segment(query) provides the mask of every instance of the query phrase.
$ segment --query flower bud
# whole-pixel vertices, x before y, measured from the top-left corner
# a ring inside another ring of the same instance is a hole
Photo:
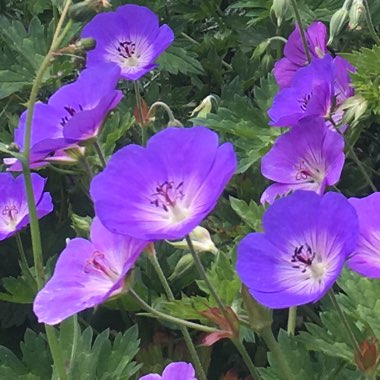
[[[88,238],[90,233],[90,228],[92,221],[92,220],[89,216],[83,217],[76,214],[71,214],[72,227],[76,232],[78,237]]]
[[[277,27],[281,27],[280,26],[287,13],[289,8],[290,8],[290,0],[273,0],[273,4],[270,10],[271,15],[273,13],[277,20]]]
[[[191,240],[193,244],[194,250],[197,252],[210,252],[216,254],[218,251],[211,238],[210,234],[207,229],[198,225],[189,235]],[[168,241],[168,243],[178,248],[186,250],[189,248],[185,239],[177,242]]]
[[[212,108],[212,101],[213,99],[215,103],[218,103],[218,100],[215,95],[208,95],[207,97],[203,99],[201,103],[191,112],[190,116],[192,117],[196,115],[199,117],[205,117],[211,112]]]
[[[245,304],[249,319],[251,328],[256,332],[260,334],[260,332],[266,329],[271,327],[273,321],[272,314],[273,314],[272,310],[264,306],[259,303],[253,298],[249,292],[247,287],[243,285],[241,292],[244,303]]]
[[[93,17],[95,12],[99,12],[103,8],[111,6],[108,0],[85,0],[80,2],[73,4],[69,7],[69,17],[75,21],[85,21]]]
[[[169,278],[170,282],[185,275],[188,270],[194,266],[194,261],[191,253],[188,253],[181,257],[176,266],[173,272]]]
[[[378,343],[377,338],[373,336],[361,342],[359,346],[360,352],[355,352],[355,360],[358,367],[364,374],[370,378],[374,375],[379,364],[380,358],[380,352]]]
[[[343,124],[356,125],[359,120],[363,115],[366,111],[368,107],[368,103],[361,95],[357,94],[353,96],[346,99],[342,105],[338,108],[337,112],[344,112]]]
[[[348,29],[351,30],[355,29],[360,30],[361,28],[360,24],[364,18],[366,10],[364,5],[363,0],[353,0],[352,6],[351,6],[349,14],[349,20]]]
[[[349,15],[348,8],[344,5],[348,2],[345,2],[345,3],[342,8],[341,8],[335,12],[332,16],[330,21],[328,45],[332,45],[331,44],[336,36],[337,37],[347,23]]]

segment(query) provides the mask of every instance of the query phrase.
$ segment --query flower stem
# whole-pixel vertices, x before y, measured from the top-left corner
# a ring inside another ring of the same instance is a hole
[[[380,38],[377,34],[374,27],[371,17],[369,5],[367,0],[364,0],[365,11],[365,15],[368,28],[373,39],[376,43],[376,44],[380,46]]]
[[[295,377],[292,372],[286,359],[283,354],[277,341],[276,340],[270,327],[264,327],[260,332],[261,337],[262,337],[274,358],[275,358],[276,362],[281,369],[283,375],[283,379],[289,380],[293,380]]]
[[[194,363],[198,375],[201,380],[206,380],[207,378],[199,357],[196,350],[189,333],[186,327],[182,325],[179,325],[185,341],[187,347]],[[168,300],[172,301],[175,299],[168,282],[157,259],[157,255],[155,254],[149,254],[149,258],[158,276],[167,296]]]
[[[98,156],[103,168],[105,168],[107,164],[105,157],[97,140],[95,140],[95,142],[93,144],[96,152]]]
[[[72,0],[66,0],[63,10],[54,33],[51,45],[49,50],[37,72],[32,87],[28,103],[26,126],[24,141],[24,159],[22,163],[28,205],[33,252],[34,264],[36,272],[36,278],[38,290],[42,288],[45,282],[44,267],[41,242],[39,225],[31,177],[31,172],[29,167],[30,159],[31,133],[33,113],[38,94],[43,78],[45,72],[50,64],[53,53],[59,45],[71,24],[70,20],[61,34],[61,30]],[[64,365],[62,353],[53,327],[45,325],[47,340],[53,359],[55,368],[57,371],[60,380],[66,380],[67,376]]]
[[[33,276],[31,272],[30,271],[29,265],[27,261],[21,238],[19,233],[17,232],[15,235],[15,237],[18,249],[20,255],[21,263],[21,267],[26,273],[30,274],[31,278],[33,278]]]
[[[359,355],[361,355],[360,347],[345,315],[341,309],[337,301],[335,294],[332,289],[328,292],[328,294],[330,299],[334,307],[338,314],[340,320],[345,328],[350,340],[355,353]]]
[[[292,6],[294,10],[295,15],[300,31],[302,41],[307,59],[308,63],[312,62],[311,61],[311,57],[307,41],[304,29],[302,23],[296,0],[291,0]]]
[[[225,306],[223,302],[216,292],[206,273],[206,272],[198,255],[194,249],[190,236],[186,234],[186,242],[194,260],[195,264],[202,279],[205,283],[209,290],[210,294],[215,301],[222,314],[226,321],[233,325],[227,312],[226,311]],[[243,359],[248,368],[251,375],[255,380],[262,379],[255,367],[249,355],[244,346],[239,339],[231,339],[237,349],[240,353],[244,352]],[[239,341],[239,343],[236,342]]]
[[[134,88],[136,100],[136,103],[140,120],[141,134],[141,142],[142,146],[146,146],[147,137],[147,133],[146,128],[144,124],[144,117],[143,115],[142,102],[139,87],[139,83],[136,79],[134,82]]]
[[[351,157],[354,161],[358,167],[361,172],[367,183],[370,187],[372,191],[377,192],[377,189],[367,172],[365,168],[360,160],[356,154],[353,147],[347,139],[340,130],[338,125],[335,122],[331,116],[329,119],[328,119],[337,131],[337,132],[341,134],[344,139],[345,143],[345,145]]]
[[[174,115],[172,111],[169,106],[166,103],[159,101],[155,102],[154,102],[149,109],[147,116],[148,121],[152,115],[153,111],[158,107],[160,106],[164,108],[168,116],[169,120],[169,121],[168,125],[179,126],[183,127],[183,125],[179,120],[175,119]]]
[[[289,336],[294,336],[295,334],[295,330],[297,314],[297,307],[291,307],[289,308],[288,317],[287,332]]]
[[[128,291],[144,310],[160,319],[182,326],[188,327],[196,330],[208,333],[214,333],[220,331],[214,328],[198,324],[185,320],[163,313],[155,309],[146,303],[133,289],[129,289]]]

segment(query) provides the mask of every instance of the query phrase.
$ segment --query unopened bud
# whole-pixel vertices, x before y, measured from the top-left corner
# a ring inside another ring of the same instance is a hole
[[[355,352],[355,360],[358,367],[364,374],[370,378],[374,375],[379,364],[380,358],[380,352],[378,343],[376,337],[373,336],[367,339],[360,343],[359,347],[361,352]]]
[[[75,44],[77,48],[78,49],[86,51],[91,50],[95,48],[96,43],[95,39],[91,38],[83,38],[78,41]]]
[[[270,10],[271,14],[273,13],[277,20],[277,26],[280,27],[290,7],[290,0],[273,0],[273,2],[272,6]]]
[[[217,105],[219,101],[215,95],[208,95],[207,97],[203,99],[201,103],[191,112],[190,116],[193,117],[195,114],[199,117],[205,117],[211,112],[212,108],[212,101],[214,101]]]
[[[361,28],[360,24],[364,18],[366,10],[364,5],[363,0],[353,0],[352,6],[351,6],[349,14],[349,20],[348,29],[351,30],[355,29],[360,30]]]
[[[328,46],[329,44],[330,46],[334,39],[338,36],[345,26],[347,24],[349,16],[349,13],[347,8],[343,6],[343,7],[336,11],[332,16],[330,22]]]
[[[356,125],[359,120],[363,115],[366,111],[368,107],[368,103],[362,96],[357,94],[353,96],[346,99],[342,105],[338,108],[337,112],[344,112],[343,123],[351,125]]]
[[[267,39],[258,44],[253,53],[251,57],[251,59],[255,60],[260,58],[266,51],[269,45],[270,45],[271,39]]]
[[[100,11],[103,8],[111,6],[108,0],[85,0],[80,2],[73,4],[69,7],[69,17],[75,21],[84,21],[93,17],[95,13]]]
[[[251,328],[256,332],[260,334],[264,330],[271,327],[273,319],[272,316],[273,313],[272,310],[262,305],[253,298],[249,292],[248,288],[243,285],[241,292],[242,296],[248,315]]]
[[[194,250],[197,252],[210,252],[216,254],[218,251],[215,245],[211,239],[210,233],[203,227],[197,226],[189,235],[193,245]],[[168,243],[178,248],[186,250],[189,248],[185,239],[177,242],[168,241]]]
[[[89,237],[91,222],[92,224],[92,219],[88,216],[83,217],[76,214],[71,214],[72,227],[76,232],[79,237],[87,238]]]
[[[191,253],[188,253],[181,257],[176,266],[173,272],[169,278],[170,282],[185,275],[194,265],[194,260]]]

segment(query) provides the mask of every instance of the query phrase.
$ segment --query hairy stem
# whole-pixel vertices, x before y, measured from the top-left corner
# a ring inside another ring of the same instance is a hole
[[[140,93],[139,84],[139,83],[136,79],[134,82],[134,88],[136,100],[136,103],[140,120],[141,134],[141,142],[142,146],[146,145],[147,138],[147,134],[146,127],[144,124],[144,119],[142,105],[142,101]]]
[[[93,144],[96,152],[98,156],[103,168],[105,168],[107,164],[105,157],[97,140],[95,140],[95,142]]]
[[[300,31],[302,41],[307,59],[308,63],[312,62],[311,61],[311,57],[307,41],[305,33],[300,15],[297,4],[297,1],[295,0],[291,0],[292,6],[294,10],[295,15]]]
[[[195,366],[198,375],[201,380],[206,380],[207,378],[196,350],[189,333],[186,327],[180,324],[180,330],[183,335],[185,342],[190,354]],[[167,296],[168,300],[172,301],[175,299],[168,282],[158,261],[156,254],[149,254],[149,258],[158,276]]]
[[[270,327],[266,327],[260,331],[260,336],[262,337],[274,358],[275,358],[276,362],[281,369],[283,375],[283,379],[289,380],[293,380],[295,377],[292,372],[286,359],[283,354],[277,341],[276,340]]]
[[[217,293],[209,279],[200,259],[198,255],[194,249],[191,239],[189,235],[186,236],[186,241],[195,263],[195,264],[202,279],[205,283],[212,297],[215,301],[223,316],[225,320],[229,322],[232,326],[233,324],[226,310],[223,302]],[[261,379],[261,378],[244,346],[237,337],[236,339],[231,339],[237,349],[242,355],[242,357],[250,372],[251,376],[255,379]],[[244,352],[244,355],[241,353]]]
[[[297,315],[297,307],[290,307],[288,313],[288,317],[287,332],[289,336],[294,336],[295,332],[296,321]]]
[[[31,177],[31,172],[29,167],[30,159],[31,133],[33,114],[37,97],[43,78],[44,74],[48,67],[52,58],[54,52],[61,42],[71,23],[67,24],[65,30],[61,33],[62,27],[72,0],[66,0],[65,4],[54,34],[50,48],[36,74],[36,78],[34,79],[28,103],[26,126],[24,141],[24,159],[22,162],[23,172],[27,196],[33,252],[34,264],[36,272],[36,278],[38,289],[42,288],[45,281],[43,257],[39,225]],[[61,350],[53,327],[45,325],[47,339],[53,359],[55,368],[57,371],[60,380],[67,380],[67,375],[65,369]]]
[[[376,43],[376,44],[380,46],[380,38],[377,34],[374,27],[371,17],[369,5],[367,0],[364,0],[365,12],[365,16],[368,28],[373,39]]]
[[[328,293],[330,299],[334,307],[338,314],[339,318],[344,326],[348,336],[350,340],[355,353],[359,355],[361,353],[359,344],[353,332],[345,315],[341,309],[337,301],[334,291],[331,289]]]
[[[128,291],[138,303],[144,310],[160,319],[182,326],[188,327],[196,330],[208,333],[214,333],[220,331],[214,328],[198,324],[169,315],[161,312],[155,309],[146,303],[133,289],[129,289]]]

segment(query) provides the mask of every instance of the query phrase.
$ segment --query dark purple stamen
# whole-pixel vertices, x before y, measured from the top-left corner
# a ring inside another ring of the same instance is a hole
[[[7,216],[12,220],[14,220],[15,217],[19,212],[16,206],[14,205],[10,206],[5,206],[2,211],[2,215]]]
[[[303,180],[307,180],[310,175],[310,173],[307,169],[305,163],[305,161],[302,161],[298,164],[300,165],[296,165],[293,167],[297,170],[296,179],[298,181]]]
[[[78,111],[74,108],[70,106],[64,106],[65,111],[70,115],[68,116],[64,116],[61,120],[60,124],[63,126],[68,122],[70,118],[74,116],[77,112]],[[79,103],[78,107],[80,111],[83,111],[83,108]]]
[[[183,199],[184,195],[183,190],[183,181],[176,186],[173,181],[166,181],[155,188],[156,192],[151,195],[156,198],[149,203],[156,205],[156,207],[160,207],[167,211],[168,211],[168,206],[174,207],[178,199]]]
[[[135,54],[136,48],[136,44],[131,41],[126,41],[122,42],[119,42],[119,46],[116,48],[120,56],[121,56],[126,59],[130,58]]]
[[[295,248],[294,253],[292,256],[291,263],[297,263],[294,265],[292,265],[292,267],[298,269],[302,268],[302,273],[305,273],[307,268],[311,266],[316,256],[316,253],[312,251],[311,247],[307,244],[306,244]],[[303,248],[306,247],[306,249]]]

